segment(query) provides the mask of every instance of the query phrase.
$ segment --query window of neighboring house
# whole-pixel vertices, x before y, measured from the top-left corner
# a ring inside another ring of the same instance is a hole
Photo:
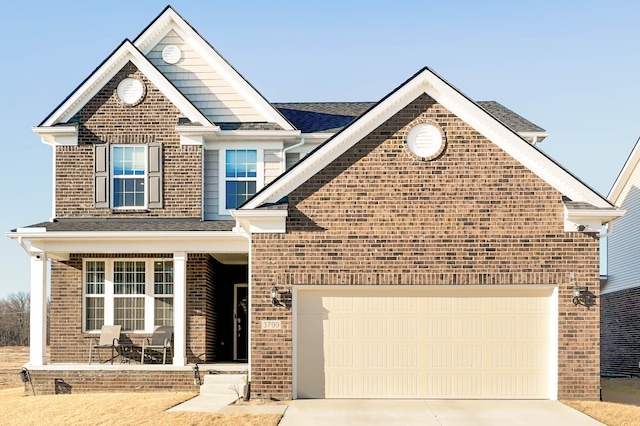
[[[123,331],[153,332],[156,325],[173,325],[173,261],[167,260],[135,259],[136,260],[109,259],[105,260],[86,260],[84,266],[85,290],[84,331],[97,331],[105,324],[121,325]]]
[[[256,193],[258,176],[258,165],[257,150],[225,150],[225,210],[234,209],[245,201],[251,196]]]
[[[145,185],[147,176],[147,163],[145,146],[138,145],[112,146],[112,208],[144,208],[146,205]]]

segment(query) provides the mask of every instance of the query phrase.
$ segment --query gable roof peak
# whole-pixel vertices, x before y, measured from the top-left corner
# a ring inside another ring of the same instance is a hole
[[[573,200],[588,203],[597,208],[610,208],[611,204],[604,198],[523,138],[466,95],[442,78],[428,67],[424,67],[416,73],[342,130],[314,150],[287,172],[281,175],[238,208],[243,209],[255,209],[266,203],[274,203],[286,196],[329,164],[371,132],[423,94],[427,95],[446,108],[504,151],[560,192]]]

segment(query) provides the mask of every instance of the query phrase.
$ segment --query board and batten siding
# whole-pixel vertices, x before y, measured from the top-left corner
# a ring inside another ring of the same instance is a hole
[[[215,123],[236,122],[262,122],[266,121],[233,87],[186,42],[174,31],[170,31],[147,55],[148,59],[206,116]],[[175,64],[168,64],[162,58],[162,51],[168,45],[174,45],[179,47],[182,53],[181,59]]]
[[[221,176],[219,170],[219,162],[220,150],[204,150],[204,202],[203,204],[205,220],[228,219],[228,216],[221,216],[219,213]],[[263,162],[264,185],[268,184],[280,175],[282,171],[282,151],[277,149],[266,149],[258,152],[263,152]],[[257,191],[261,190],[260,186]]]
[[[620,208],[626,211],[625,215],[611,223],[607,240],[607,267],[609,276],[607,282],[602,289],[603,294],[632,288],[640,286],[640,262],[638,262],[638,254],[640,250],[640,170],[636,169],[628,183],[628,187],[622,195],[624,199]]]

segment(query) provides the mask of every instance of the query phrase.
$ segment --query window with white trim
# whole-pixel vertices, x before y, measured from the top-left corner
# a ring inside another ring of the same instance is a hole
[[[225,193],[224,204],[225,210],[234,209],[245,201],[257,191],[258,175],[258,152],[254,149],[247,149],[241,150],[238,149],[234,150],[225,150]]]
[[[84,262],[84,310],[84,332],[98,331],[104,325],[121,325],[123,331],[151,333],[157,325],[173,325],[173,261],[161,259],[91,259]]]
[[[147,170],[146,145],[114,145],[112,148],[111,158],[112,170],[112,208],[142,208],[146,207],[146,195],[145,191],[147,176]]]

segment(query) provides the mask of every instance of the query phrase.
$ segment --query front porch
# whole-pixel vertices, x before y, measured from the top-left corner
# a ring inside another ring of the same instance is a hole
[[[51,364],[40,366],[25,365],[32,382],[25,383],[25,395],[32,395],[31,383],[36,395],[82,393],[116,392],[158,392],[175,391],[198,392],[205,376],[210,374],[219,375],[246,375],[248,371],[248,363],[222,363],[198,364],[196,373],[196,364],[182,366],[155,364],[125,364],[115,363],[87,364],[69,363]]]

